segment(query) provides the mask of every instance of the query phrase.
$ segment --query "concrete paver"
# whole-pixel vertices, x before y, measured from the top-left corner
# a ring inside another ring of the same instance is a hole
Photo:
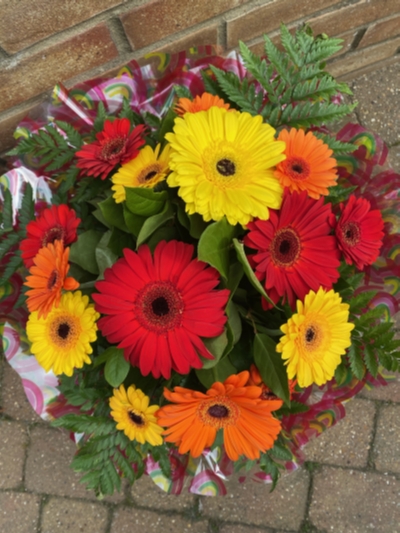
[[[150,511],[139,509],[121,507],[115,512],[111,527],[110,533],[161,533],[209,533],[208,523],[206,520],[194,521],[179,515],[161,514]]]
[[[377,533],[400,533],[400,481],[393,476],[387,476],[375,473],[328,467],[323,467],[320,472],[315,474],[309,517],[316,527],[326,532],[343,533],[366,533],[370,531]]]
[[[371,437],[372,439],[375,411],[376,409],[374,403],[366,400],[358,399],[353,399],[345,404],[346,414],[345,418],[341,420],[333,427],[329,429],[306,445],[304,449],[307,460],[311,461],[345,466],[362,467],[367,466]]]
[[[26,448],[28,440],[24,426],[17,422],[0,420],[0,489],[10,489],[19,487],[23,480],[23,471],[26,452]]]
[[[39,496],[31,494],[14,492],[0,492],[0,531],[6,533],[35,533],[38,531],[39,516],[39,506],[40,500]]]
[[[220,530],[220,533],[269,533],[271,530],[263,528],[261,529],[257,527],[249,526],[234,524],[224,524]]]
[[[21,379],[18,374],[14,371],[10,365],[4,363],[3,374],[1,384],[1,392],[3,413],[17,420],[21,420],[31,422],[42,422],[41,417],[34,411],[25,394]]]
[[[386,386],[376,387],[369,389],[365,388],[360,392],[359,397],[360,397],[372,400],[378,400],[388,402],[400,403],[400,374],[394,374],[388,372],[387,375],[395,376],[395,381],[388,380],[388,384]]]
[[[138,506],[151,507],[155,509],[185,512],[194,508],[195,496],[184,489],[180,495],[167,494],[160,489],[152,480],[149,476],[143,476],[132,486],[131,493],[133,500]]]
[[[380,411],[378,417],[377,428],[374,446],[375,464],[376,469],[380,471],[394,473],[400,473],[400,408],[396,405],[390,405],[388,406],[383,406]]]
[[[235,483],[233,479],[229,484],[229,492],[226,496],[208,497],[201,497],[201,501],[204,515],[223,521],[239,522],[248,525],[255,525],[275,528],[294,529],[299,528],[305,514],[309,485],[309,476],[307,470],[301,469],[293,473],[282,476],[272,494],[270,490],[271,486],[250,481],[243,484]]]
[[[68,532],[75,533],[79,531],[86,533],[105,533],[107,528],[108,520],[108,509],[104,506],[98,503],[78,501],[70,499],[58,498],[51,498],[44,506],[42,512],[41,533],[53,533],[57,532],[61,533]]]

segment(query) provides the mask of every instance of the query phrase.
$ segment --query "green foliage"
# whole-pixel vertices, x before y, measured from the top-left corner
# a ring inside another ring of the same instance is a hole
[[[285,401],[290,406],[290,399],[287,373],[282,358],[279,353],[276,352],[276,344],[269,336],[262,334],[256,334],[254,340],[254,360],[257,367],[258,368],[263,381],[272,392]]]
[[[284,25],[281,25],[281,40],[285,52],[279,51],[269,38],[265,36],[265,59],[261,58],[252,52],[244,43],[240,41],[240,50],[246,68],[253,77],[240,80],[233,72],[226,72],[212,66],[210,67],[216,79],[207,81],[207,90],[213,93],[222,96],[234,106],[253,115],[261,114],[265,120],[275,128],[283,126],[306,127],[322,125],[339,119],[347,115],[354,109],[354,105],[332,103],[331,98],[339,92],[350,93],[349,88],[343,83],[337,82],[331,75],[324,71],[325,61],[341,48],[341,40],[320,36],[314,37],[304,29],[298,30],[293,37]],[[326,138],[335,153],[344,153],[355,149],[353,145]],[[208,78],[204,74],[203,79]]]

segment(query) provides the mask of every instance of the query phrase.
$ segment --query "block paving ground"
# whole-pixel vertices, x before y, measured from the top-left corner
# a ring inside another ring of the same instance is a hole
[[[18,375],[1,358],[0,372],[0,533],[11,533],[170,533],[369,533],[400,533],[400,377],[386,387],[362,392],[346,406],[347,416],[334,427],[305,447],[307,462],[298,470],[282,478],[274,492],[270,494],[268,486],[254,483],[240,484],[232,480],[229,486],[229,494],[224,497],[200,497],[186,493],[178,497],[165,494],[147,477],[142,478],[133,488],[125,486],[121,494],[99,501],[79,483],[79,477],[68,466],[76,448],[65,432],[50,427],[35,414],[27,401]],[[354,100],[360,103],[352,119],[381,135],[389,147],[389,156],[393,167],[400,173],[400,122],[396,117],[400,108],[400,62],[352,81]]]

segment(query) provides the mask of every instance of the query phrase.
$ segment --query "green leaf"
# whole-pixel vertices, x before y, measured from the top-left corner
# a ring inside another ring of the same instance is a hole
[[[106,221],[111,227],[115,226],[123,231],[129,231],[127,226],[125,222],[123,208],[122,204],[117,204],[111,196],[98,204],[103,216]]]
[[[156,192],[151,189],[136,187],[131,188],[125,188],[126,194],[126,206],[131,213],[142,216],[147,217],[160,213],[164,207],[168,195],[166,191]]]
[[[272,392],[288,404],[290,404],[290,398],[287,372],[281,356],[276,350],[276,344],[271,338],[263,334],[256,334],[254,341],[254,360],[264,383]]]
[[[196,370],[197,377],[200,381],[207,389],[211,387],[215,382],[222,382],[226,379],[231,375],[237,373],[237,371],[230,361],[228,357],[224,357],[219,361],[217,365],[210,369],[202,369]]]
[[[4,192],[4,201],[2,207],[2,226],[1,231],[6,232],[11,231],[13,227],[13,217],[12,200],[12,196],[10,191],[7,188]]]
[[[85,270],[93,274],[99,274],[99,270],[96,258],[96,249],[103,235],[103,234],[93,230],[89,230],[81,234],[80,234],[77,241],[71,245],[69,257],[70,261],[77,264]]]
[[[105,378],[110,385],[115,388],[119,387],[123,382],[127,376],[129,372],[130,368],[130,364],[124,357],[124,351],[115,347],[111,347],[106,350],[109,352],[105,366]]]
[[[219,361],[223,355],[228,342],[226,331],[225,331],[220,335],[213,338],[204,338],[203,340],[204,344],[209,351],[214,357],[214,359],[207,359],[204,357],[200,356],[200,358],[203,363],[202,369],[208,369],[214,367]]]
[[[112,235],[112,231],[106,231],[101,238],[95,250],[95,254],[96,262],[98,266],[98,271],[99,277],[102,277],[106,268],[111,268],[118,258],[118,256],[108,247],[110,239]]]
[[[207,263],[216,268],[227,281],[229,273],[229,252],[232,246],[232,239],[236,232],[236,227],[231,225],[225,217],[220,220],[209,225],[204,231],[200,238],[198,245],[198,259]]]
[[[125,223],[130,233],[135,237],[137,237],[143,225],[146,220],[146,217],[137,215],[130,212],[126,205],[123,205],[123,214]]]
[[[275,307],[277,307],[268,296],[264,288],[259,281],[255,275],[249,263],[246,255],[244,251],[244,245],[234,238],[233,243],[236,251],[237,257],[243,267],[245,275],[256,290],[271,304]]]
[[[148,217],[144,222],[137,237],[137,241],[136,246],[138,247],[148,239],[159,227],[164,225],[168,221],[174,218],[174,211],[171,204],[167,201],[163,210],[158,214]]]
[[[158,142],[162,144],[162,145],[166,143],[165,136],[168,132],[172,132],[173,130],[175,118],[177,117],[177,115],[174,110],[172,106],[163,119],[158,134],[157,139],[158,137]]]

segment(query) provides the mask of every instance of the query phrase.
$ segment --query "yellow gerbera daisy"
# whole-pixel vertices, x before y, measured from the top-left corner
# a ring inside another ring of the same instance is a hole
[[[288,378],[292,379],[296,376],[300,387],[307,387],[313,383],[322,385],[333,378],[336,367],[340,364],[342,355],[351,344],[350,332],[354,328],[354,324],[348,322],[349,314],[349,305],[342,302],[340,295],[332,290],[327,291],[321,287],[317,293],[310,291],[305,298],[304,304],[298,299],[297,304],[297,312],[281,328],[284,334],[276,348],[279,353],[281,353],[287,367]]]
[[[93,304],[89,304],[89,296],[82,296],[81,291],[63,293],[58,307],[53,307],[45,318],[39,318],[37,310],[30,314],[26,329],[28,338],[32,344],[30,349],[40,364],[47,372],[51,370],[57,375],[61,374],[72,375],[74,368],[81,368],[83,364],[92,362],[89,355],[93,351],[90,343],[95,341],[97,337],[97,328],[96,321],[100,315],[95,310]]]
[[[150,399],[140,389],[136,389],[134,385],[129,386],[127,390],[122,384],[118,389],[114,389],[113,395],[109,401],[112,410],[111,415],[116,422],[118,430],[123,430],[126,436],[131,440],[135,440],[142,444],[147,442],[154,446],[162,445],[163,440],[161,435],[163,428],[157,424],[157,420],[155,413],[159,408],[158,404],[149,406]]]
[[[125,187],[135,187],[154,188],[160,181],[164,180],[169,170],[169,160],[170,148],[168,144],[160,155],[160,144],[158,144],[154,151],[150,146],[146,146],[139,152],[138,156],[127,163],[122,165],[118,171],[111,177],[113,184],[112,189],[114,192],[113,197],[118,204],[126,200],[126,196]]]
[[[166,134],[166,138],[170,143],[172,148],[170,162],[171,173],[167,179],[168,185],[179,188],[178,193],[186,204],[186,210],[190,215],[196,212],[202,215],[205,221],[218,220],[225,216],[232,225],[239,223],[245,225],[255,217],[265,220],[269,218],[269,208],[279,209],[282,201],[282,187],[274,174],[274,166],[285,159],[285,143],[274,139],[275,130],[268,124],[263,123],[261,116],[252,116],[248,113],[230,112],[223,108],[213,106],[208,110],[195,113],[189,113],[175,119],[174,132]]]

